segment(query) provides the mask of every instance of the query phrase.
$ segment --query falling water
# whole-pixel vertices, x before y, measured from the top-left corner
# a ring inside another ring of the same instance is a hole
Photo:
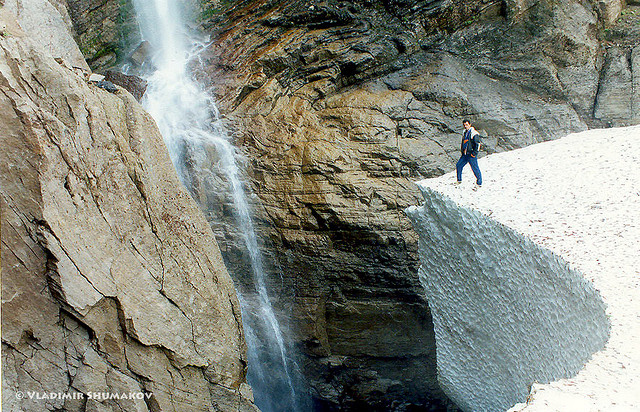
[[[234,214],[249,258],[255,290],[251,294],[240,293],[249,357],[249,368],[248,379],[254,390],[256,404],[265,412],[298,410],[298,398],[292,378],[294,362],[289,359],[280,326],[273,310],[265,281],[265,272],[256,234],[253,225],[250,208],[242,183],[235,147],[230,143],[211,95],[193,79],[190,69],[199,54],[207,46],[204,40],[188,30],[180,17],[185,15],[178,0],[134,0],[143,38],[149,42],[154,53],[152,60],[153,69],[147,77],[148,87],[143,104],[156,121],[167,145],[172,160],[184,184],[189,187],[190,169],[205,167],[196,163],[199,156],[214,150],[218,161],[216,168],[221,171],[229,185],[234,208]],[[186,162],[186,151],[191,151],[191,160]]]

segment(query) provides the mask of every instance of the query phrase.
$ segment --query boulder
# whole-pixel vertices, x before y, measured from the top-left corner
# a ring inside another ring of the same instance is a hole
[[[626,3],[626,0],[599,0],[597,3],[597,8],[603,22],[606,27],[612,26],[620,16],[622,11],[625,7]]]
[[[151,52],[150,45],[147,41],[143,41],[136,47],[129,57],[129,61],[138,67],[141,67],[144,63],[148,61],[150,50]]]
[[[143,79],[137,76],[124,74],[120,72],[113,70],[106,70],[105,73],[105,79],[117,85],[122,87],[131,93],[135,97],[137,101],[141,101],[147,87],[147,82]]]

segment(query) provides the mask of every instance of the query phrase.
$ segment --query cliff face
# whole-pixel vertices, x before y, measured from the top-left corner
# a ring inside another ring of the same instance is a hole
[[[291,314],[294,337],[306,357],[304,369],[318,403],[327,406],[373,405],[384,409],[403,403],[422,404],[444,400],[435,383],[435,347],[428,307],[418,275],[417,239],[402,209],[420,200],[413,179],[436,176],[452,169],[456,160],[461,120],[468,116],[485,137],[489,152],[504,151],[555,138],[607,121],[622,125],[633,121],[633,111],[618,104],[616,121],[599,104],[612,105],[621,82],[610,76],[607,67],[617,67],[597,36],[620,15],[621,2],[602,2],[599,9],[582,1],[432,2],[371,1],[355,3],[255,0],[225,3],[223,10],[204,25],[216,38],[203,62],[228,123],[249,158],[248,169],[262,207],[259,211],[266,247],[283,277],[271,285],[282,309]],[[196,178],[193,188],[201,206],[215,221],[224,218],[224,210],[206,197]],[[633,69],[620,57],[624,82],[634,80]]]
[[[102,70],[113,66],[124,59],[140,41],[140,38],[132,0],[109,1],[101,0],[64,0],[66,4],[72,22],[74,37],[80,49],[90,66],[95,70]]]
[[[85,73],[50,55],[23,33],[6,7],[0,10],[2,29],[0,40],[0,123],[2,127],[1,179],[2,209],[2,311],[3,408],[24,411],[60,410],[75,411],[113,409],[130,411],[255,410],[245,380],[246,359],[239,304],[210,227],[179,182],[154,122],[128,93],[121,89],[115,95],[86,83]],[[96,401],[86,398],[90,392],[121,394],[145,392],[144,398]],[[72,394],[67,398],[35,399],[29,394]]]
[[[604,126],[621,126],[640,123],[640,96],[638,92],[640,88],[640,3],[629,1],[629,6],[623,12],[623,16],[605,30],[604,40],[605,51],[604,60],[598,92],[594,106],[594,116]]]
[[[2,0],[0,4],[4,9],[14,15],[22,28],[30,33],[30,39],[42,49],[57,57],[62,58],[67,64],[88,70],[88,66],[83,55],[78,48],[72,37],[73,29],[73,24],[65,5],[64,0]]]
[[[447,402],[436,383],[435,345],[432,321],[418,276],[417,237],[402,209],[421,200],[414,179],[437,176],[453,168],[457,155],[461,119],[468,116],[485,137],[489,152],[504,151],[555,138],[592,126],[637,124],[639,57],[637,25],[626,25],[619,18],[625,2],[617,0],[593,2],[571,0],[429,1],[372,0],[360,2],[282,0],[199,1],[197,15],[215,41],[201,59],[207,77],[237,142],[245,152],[261,231],[270,263],[274,302],[285,313],[290,315],[294,342],[306,356],[303,367],[318,405],[327,407],[374,406],[383,409]],[[223,179],[214,175],[198,176],[194,170],[186,182],[223,244],[224,259],[241,275],[247,273],[240,245],[242,234],[232,232],[233,218]],[[105,7],[115,8],[115,0],[81,10],[82,19],[74,18],[77,36],[91,29],[91,24],[80,26],[76,21],[100,21]],[[216,154],[208,153],[212,171],[216,169]],[[249,280],[238,278],[239,286],[250,290]],[[202,159],[202,152],[185,155]]]

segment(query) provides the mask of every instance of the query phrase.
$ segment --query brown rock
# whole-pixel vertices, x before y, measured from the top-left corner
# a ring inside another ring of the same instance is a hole
[[[294,341],[304,351],[303,369],[319,404],[328,408],[369,407],[388,409],[395,405],[436,405],[448,402],[436,385],[435,347],[429,310],[417,273],[417,238],[402,210],[420,199],[413,181],[451,171],[457,159],[462,118],[469,117],[484,136],[488,152],[505,151],[579,131],[599,122],[592,116],[600,78],[601,46],[596,35],[601,21],[590,5],[572,0],[554,2],[508,1],[503,8],[482,1],[442,2],[404,2],[324,3],[320,9],[306,1],[288,0],[276,4],[259,1],[242,8],[236,2],[204,24],[218,39],[203,58],[215,88],[221,111],[248,157],[252,181],[261,205],[257,206],[258,221],[273,268],[271,287],[279,309],[289,318]],[[227,214],[202,177],[193,174],[190,188],[212,222],[225,221]],[[227,262],[235,262],[240,253],[227,243],[225,252]],[[218,236],[230,233],[219,227]]]
[[[246,357],[238,300],[208,224],[180,184],[154,122],[128,93],[111,94],[98,88],[33,45],[3,9],[0,18],[11,34],[0,38],[0,123],[3,129],[2,172],[2,308],[3,404],[8,410],[37,411],[48,409],[83,410],[117,409],[131,411],[162,410],[186,410],[197,404],[199,410],[215,410],[218,403],[235,410],[256,410],[246,395],[245,375]],[[18,399],[17,391],[69,393],[95,391],[116,393],[145,391],[151,398],[79,403],[76,399]]]
[[[112,70],[106,70],[105,73],[105,79],[124,88],[132,94],[137,101],[141,101],[147,87],[147,82],[143,79],[137,76],[129,75],[124,74],[120,72]]]

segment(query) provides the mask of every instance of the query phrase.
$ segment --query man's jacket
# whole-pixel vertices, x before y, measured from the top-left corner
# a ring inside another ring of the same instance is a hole
[[[477,157],[478,152],[481,142],[479,133],[475,130],[472,126],[469,130],[464,131],[461,146],[461,155],[469,154],[473,157]]]

